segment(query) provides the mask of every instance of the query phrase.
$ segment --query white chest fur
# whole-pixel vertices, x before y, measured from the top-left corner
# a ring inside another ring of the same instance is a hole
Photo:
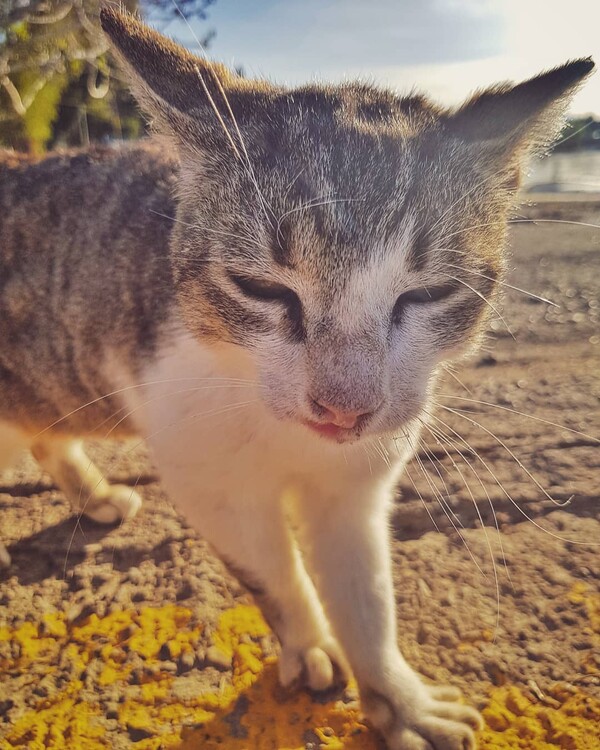
[[[389,481],[390,469],[379,455],[364,445],[338,446],[311,432],[302,425],[276,419],[265,406],[255,374],[244,353],[233,349],[224,352],[201,344],[182,331],[173,336],[160,354],[144,371],[141,387],[126,387],[124,397],[141,434],[151,449],[168,492],[189,521],[203,529],[198,517],[212,508],[247,502],[260,502],[263,496],[272,500],[292,486],[328,486],[348,479],[369,477],[369,482]]]

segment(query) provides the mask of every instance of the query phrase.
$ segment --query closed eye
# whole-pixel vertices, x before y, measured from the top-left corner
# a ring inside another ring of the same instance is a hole
[[[286,301],[292,295],[296,296],[294,292],[286,286],[276,283],[231,274],[230,278],[243,293],[252,298],[267,301],[273,300]]]
[[[457,288],[457,283],[453,282],[447,284],[416,289],[405,292],[397,298],[392,315],[392,322],[399,325],[403,312],[408,305],[422,305],[439,301],[445,299],[455,292]]]
[[[286,308],[286,316],[290,331],[297,340],[302,340],[305,334],[304,330],[302,305],[299,297],[294,291],[284,285],[237,275],[230,274],[230,278],[245,295],[251,298],[265,302],[282,302]]]

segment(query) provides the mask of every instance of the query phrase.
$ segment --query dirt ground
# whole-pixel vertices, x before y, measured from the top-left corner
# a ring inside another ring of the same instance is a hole
[[[509,282],[556,302],[558,307],[509,289],[482,353],[443,378],[435,426],[402,480],[393,519],[393,542],[400,643],[409,661],[428,678],[457,684],[484,713],[487,726],[480,736],[481,748],[600,750],[600,504],[600,229],[567,222],[600,223],[600,198],[541,198],[535,205],[523,205],[520,218],[535,218],[538,223],[516,223],[512,231],[513,260]],[[271,750],[316,750],[320,748],[373,750],[382,744],[361,720],[354,687],[326,697],[282,693],[276,686],[274,640],[247,596],[172,508],[138,444],[91,448],[111,477],[141,488],[145,503],[138,519],[115,529],[76,520],[61,494],[28,456],[13,472],[0,474],[0,537],[12,554],[13,566],[0,575],[0,748],[99,748]]]

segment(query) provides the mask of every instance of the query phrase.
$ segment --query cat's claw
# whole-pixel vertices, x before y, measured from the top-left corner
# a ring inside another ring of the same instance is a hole
[[[480,730],[483,726],[483,721],[479,713],[471,707],[459,702],[460,694],[455,688],[421,686],[426,689],[418,692],[419,696],[416,700],[414,695],[404,701],[372,691],[367,691],[362,697],[363,709],[375,727],[379,729],[384,736],[389,750],[475,750],[476,744],[474,730]]]
[[[82,508],[84,515],[99,523],[106,524],[111,524],[123,520],[127,520],[133,518],[139,510],[142,504],[142,500],[139,494],[129,486],[125,485],[112,484],[104,497],[93,500],[95,501]]]
[[[287,647],[283,647],[279,659],[279,681],[283,687],[288,688],[294,685],[304,684],[312,690],[317,691],[325,691],[339,684],[345,684],[348,678],[348,671],[345,660],[337,644],[332,641],[319,646],[315,646],[302,650],[297,650]]]

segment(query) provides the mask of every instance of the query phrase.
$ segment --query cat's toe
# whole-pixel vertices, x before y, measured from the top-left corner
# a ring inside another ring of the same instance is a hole
[[[348,678],[346,663],[336,643],[329,643],[300,650],[295,650],[283,647],[279,661],[279,679],[282,686],[287,688],[293,685],[305,685],[315,691],[324,691],[336,686],[345,684]]]
[[[111,485],[107,494],[96,502],[88,504],[82,511],[86,516],[99,523],[108,524],[115,523],[122,520],[127,520],[133,518],[139,510],[142,504],[142,500],[139,494],[129,486],[125,485]]]
[[[389,750],[475,750],[476,746],[475,732],[483,727],[483,721],[479,713],[471,707],[459,701],[460,692],[452,688],[423,686],[414,694],[385,695],[368,691],[363,698],[363,705],[373,724],[381,730],[385,737]]]

